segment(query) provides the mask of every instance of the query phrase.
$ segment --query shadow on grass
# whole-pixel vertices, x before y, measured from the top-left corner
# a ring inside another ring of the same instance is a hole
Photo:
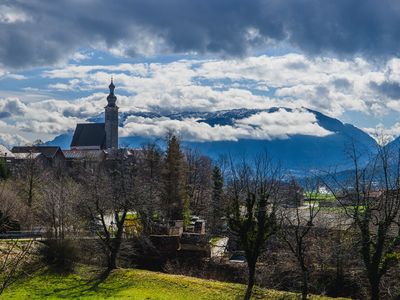
[[[62,288],[57,288],[53,290],[53,293],[58,296],[65,297],[76,297],[80,298],[81,297],[88,296],[100,293],[103,294],[111,295],[116,292],[123,287],[113,284],[111,287],[110,285],[104,286],[106,285],[100,286],[110,275],[112,270],[106,269],[99,274],[98,274],[92,278],[87,280],[81,279],[77,283],[69,284]],[[69,281],[72,279],[68,279],[68,283]]]
[[[109,276],[112,270],[108,269],[106,269],[97,276],[92,279],[88,280],[89,281],[85,284],[89,286],[91,287],[87,289],[90,291],[96,291],[101,283],[103,283]]]

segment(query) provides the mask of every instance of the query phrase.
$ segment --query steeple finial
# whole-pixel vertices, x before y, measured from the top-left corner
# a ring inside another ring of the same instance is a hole
[[[107,102],[108,102],[107,106],[109,107],[113,107],[117,106],[115,104],[117,99],[114,93],[115,86],[113,82],[113,77],[111,77],[111,82],[109,86],[109,90],[110,90],[109,94],[107,98]]]
[[[111,82],[109,86],[111,96],[112,94],[113,96],[114,92],[115,86],[113,82],[113,76],[111,76]]]

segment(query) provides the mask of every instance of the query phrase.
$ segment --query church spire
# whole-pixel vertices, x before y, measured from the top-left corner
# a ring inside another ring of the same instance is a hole
[[[114,93],[115,86],[113,82],[113,77],[111,77],[111,82],[109,86],[109,88],[110,92],[107,98],[108,105],[106,106],[110,107],[114,107],[117,105],[115,104],[117,99]]]
[[[113,82],[113,78],[111,76],[111,82],[109,86],[110,92],[108,96],[107,95],[107,100],[108,104],[105,108],[105,122],[106,144],[106,149],[118,149],[118,106],[116,106],[116,102],[117,98],[114,93],[115,86]]]

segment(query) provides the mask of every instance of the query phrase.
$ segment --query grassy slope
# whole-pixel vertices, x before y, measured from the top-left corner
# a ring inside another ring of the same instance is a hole
[[[199,299],[241,299],[245,288],[243,285],[206,280],[183,276],[158,273],[141,270],[127,269],[120,269],[112,272],[108,278],[103,282],[87,280],[93,276],[87,268],[82,268],[77,274],[65,276],[57,275],[51,275],[47,273],[41,273],[25,281],[15,284],[3,293],[0,299],[105,299],[170,299],[179,300],[188,299],[192,300]],[[296,299],[296,295],[292,293],[281,292],[270,290],[257,289],[255,299]],[[311,299],[327,299],[329,298],[315,296]]]

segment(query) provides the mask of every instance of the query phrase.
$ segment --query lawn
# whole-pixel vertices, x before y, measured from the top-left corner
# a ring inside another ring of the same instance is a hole
[[[41,272],[26,280],[16,283],[3,293],[0,297],[0,299],[139,299],[175,299],[173,300],[188,299],[192,300],[199,299],[241,299],[245,288],[245,285],[220,282],[201,279],[177,275],[171,275],[141,270],[131,269],[119,269],[111,273],[106,280],[102,281],[98,280],[89,280],[95,276],[94,271],[82,266],[75,274],[65,276],[50,274],[46,272]],[[298,299],[295,294],[271,290],[257,289],[255,293],[255,299]],[[330,299],[326,297],[315,296],[311,299]]]
[[[336,197],[332,194],[329,193],[327,194],[315,192],[305,192],[304,195],[305,198],[308,199],[313,199],[323,201],[335,201],[336,199]]]

